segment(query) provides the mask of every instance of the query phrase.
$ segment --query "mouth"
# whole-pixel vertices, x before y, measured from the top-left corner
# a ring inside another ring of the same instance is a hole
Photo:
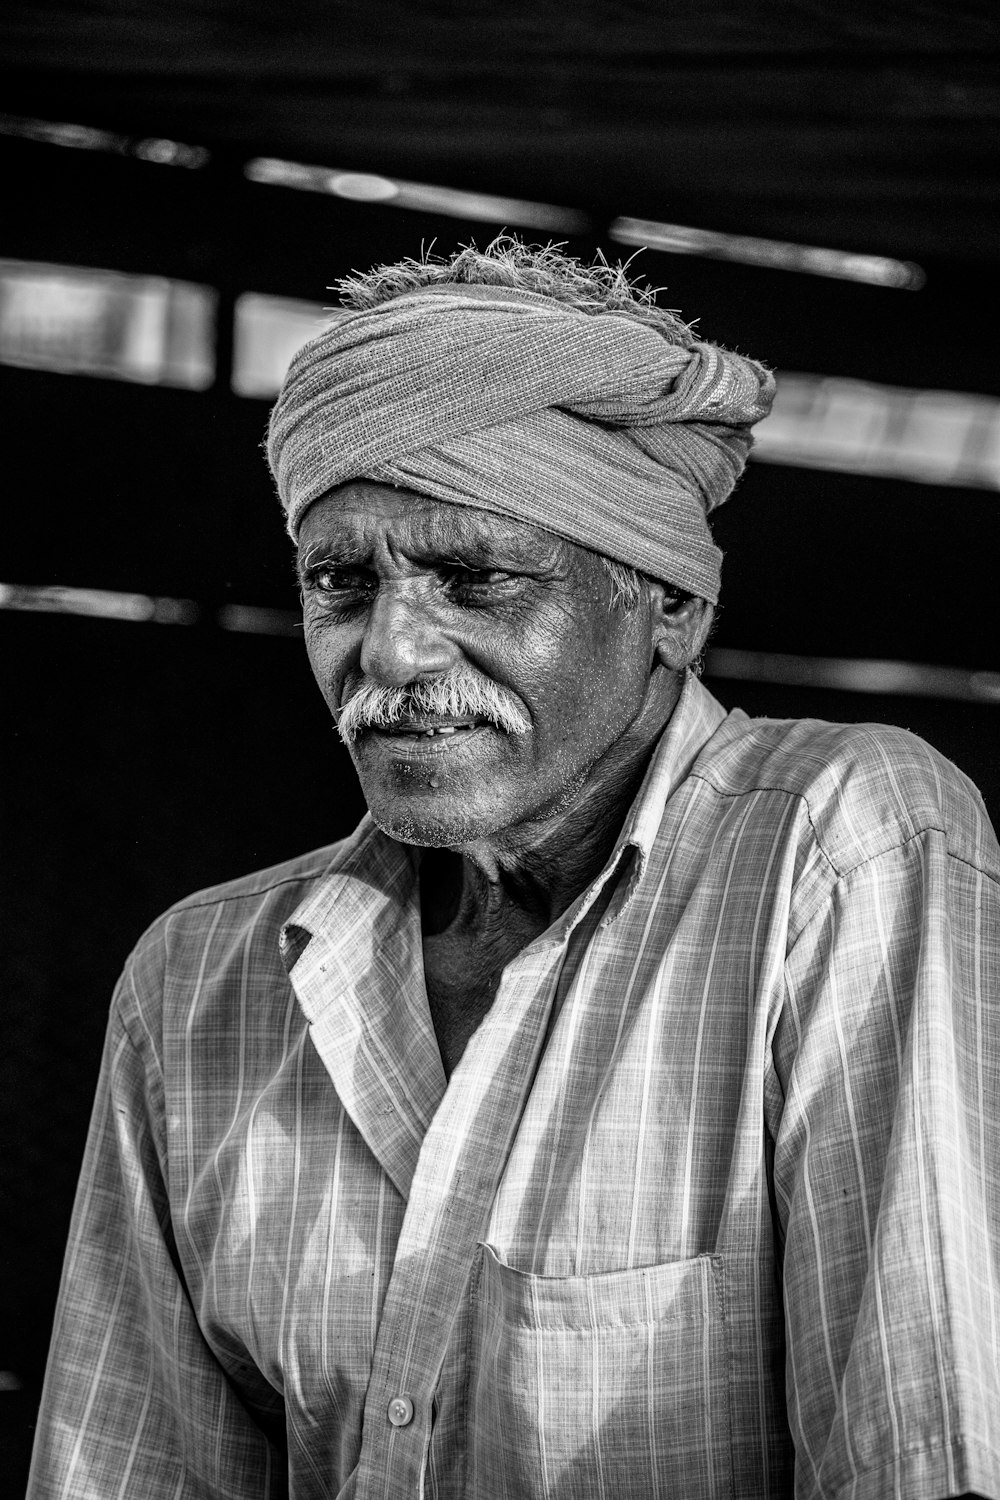
[[[390,726],[375,726],[369,732],[410,745],[425,744],[437,742],[443,747],[445,743],[462,739],[478,729],[486,727],[487,721],[482,719],[463,720],[402,720]]]

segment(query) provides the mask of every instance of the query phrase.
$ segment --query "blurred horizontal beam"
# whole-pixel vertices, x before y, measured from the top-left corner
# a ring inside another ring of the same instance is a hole
[[[49,613],[141,623],[192,625],[201,620],[201,610],[193,600],[150,596],[136,593],[50,585],[37,586],[0,583],[0,609],[36,613]]]
[[[248,179],[258,183],[332,195],[358,202],[377,203],[472,221],[479,221],[574,234],[587,234],[592,228],[590,217],[581,211],[556,205],[457,189],[360,172],[308,165],[272,158],[254,158],[245,164],[244,173]]]
[[[893,660],[803,656],[742,650],[718,647],[706,653],[705,674],[710,677],[827,689],[867,694],[912,696],[1000,704],[1000,672],[982,671]]]
[[[754,460],[820,470],[849,472],[928,484],[1000,490],[1000,398],[958,391],[904,388],[851,378],[779,371],[773,411],[755,429]]]
[[[215,376],[215,331],[218,294],[215,288],[156,275],[139,275],[94,268],[0,258],[0,364],[200,391],[210,388]]]
[[[916,696],[1000,705],[1000,673],[891,660],[800,656],[714,647],[706,653],[706,676],[792,686],[805,686],[869,694]],[[193,625],[208,619],[224,631],[301,638],[301,616],[297,611],[230,603],[211,613],[191,601],[104,590],[0,583],[0,609],[146,623]]]
[[[9,114],[0,114],[0,134],[66,148],[103,151],[132,157],[155,164],[197,169],[207,166],[212,154],[204,146],[195,146],[163,137],[135,137],[68,122],[57,122]]]
[[[617,243],[669,253],[708,258],[852,281],[888,288],[918,290],[926,284],[926,273],[918,264],[886,257],[685,226],[629,217],[618,217],[609,227],[609,237]]]

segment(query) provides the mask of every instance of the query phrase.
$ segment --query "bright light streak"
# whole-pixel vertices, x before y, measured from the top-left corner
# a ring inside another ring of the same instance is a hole
[[[772,413],[757,427],[754,460],[813,469],[842,471],[902,479],[923,483],[1000,490],[1000,401],[996,397],[962,392],[912,389],[847,378],[779,371],[777,393]]]
[[[136,275],[94,268],[0,259],[0,364],[204,391],[214,379],[214,332],[216,293],[211,288],[161,277]]]
[[[716,647],[707,652],[705,670],[707,676],[791,686],[831,689],[867,694],[898,695],[1000,704],[1000,672],[981,671],[893,660],[811,657]]]
[[[0,608],[16,611],[62,614],[140,623],[156,623],[190,625],[196,623],[200,615],[198,605],[191,600],[123,592],[52,585],[40,586],[0,583]]]
[[[400,198],[400,186],[394,181],[374,174],[358,173],[339,173],[330,177],[326,190],[341,197],[361,202],[387,202]]]
[[[684,255],[721,259],[735,262],[861,282],[891,288],[918,290],[926,283],[926,274],[919,265],[884,257],[836,250],[620,216],[609,227],[609,237],[619,243]]]
[[[75,149],[94,150],[135,157],[152,163],[194,169],[204,167],[210,161],[210,152],[202,146],[194,146],[164,138],[137,138],[74,123],[49,121],[8,114],[0,114],[0,134]]]
[[[157,137],[137,140],[131,143],[131,151],[137,158],[157,164],[196,169],[206,165],[211,157],[206,147],[192,146],[169,139]]]
[[[255,182],[332,195],[361,202],[390,204],[397,207],[463,219],[576,234],[585,234],[593,228],[589,216],[581,211],[560,206],[455,189],[382,176],[307,165],[273,158],[256,158],[245,164],[245,175]]]
[[[73,149],[98,150],[123,153],[128,149],[128,140],[126,136],[87,126],[65,122],[56,122],[8,114],[0,114],[0,134]]]
[[[277,393],[293,355],[302,344],[314,337],[337,316],[337,309],[305,301],[247,292],[236,298],[231,388],[239,395],[252,398],[269,398]]]

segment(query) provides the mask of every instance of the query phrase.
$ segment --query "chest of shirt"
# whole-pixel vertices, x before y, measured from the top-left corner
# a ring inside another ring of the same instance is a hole
[[[356,1024],[342,1034],[336,1059],[328,1037],[322,1049],[275,974],[252,977],[241,1013],[222,1026],[207,1007],[174,1036],[174,1066],[167,1069],[171,1193],[180,1249],[193,1285],[202,1285],[226,1326],[271,1327],[277,1302],[290,1318],[297,1300],[354,1306],[352,1287],[363,1286],[367,1312],[349,1320],[368,1349],[404,1215],[414,1193],[443,1191],[420,1117],[434,1121],[456,1160],[493,1085],[496,1059],[508,1053],[523,1014],[541,1012],[544,1041],[529,1078],[492,1106],[515,1121],[490,1201],[484,1205],[479,1237],[515,1269],[539,1276],[588,1275],[671,1262],[714,1251],[725,1241],[734,1204],[760,1171],[769,1028],[780,1002],[781,954],[772,929],[781,916],[758,899],[733,901],[720,913],[716,891],[687,891],[673,900],[666,884],[631,920],[647,924],[643,942],[624,941],[613,923],[589,932],[584,922],[566,945],[509,968],[498,1013],[489,1015],[440,1098],[406,1097],[405,1036],[399,1036],[400,1071],[388,1078],[372,1063],[378,1049],[365,1034],[362,992],[343,1000]],[[407,1183],[398,1159],[404,1145],[416,1170]],[[228,1094],[212,1080],[236,1077],[242,1086]],[[698,906],[714,908],[711,929]],[[270,1050],[261,1041],[265,1028],[275,1036]]]

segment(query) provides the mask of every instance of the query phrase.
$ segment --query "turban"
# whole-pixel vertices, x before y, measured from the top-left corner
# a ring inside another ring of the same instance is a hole
[[[712,541],[705,516],[731,492],[747,460],[752,424],[767,414],[774,392],[773,376],[753,361],[693,337],[682,325],[650,308],[585,310],[538,293],[496,286],[438,283],[338,317],[294,356],[269,422],[268,458],[293,538],[309,505],[336,486],[360,478],[399,486],[442,501],[476,507],[538,526],[714,602],[718,596],[721,554]]]

